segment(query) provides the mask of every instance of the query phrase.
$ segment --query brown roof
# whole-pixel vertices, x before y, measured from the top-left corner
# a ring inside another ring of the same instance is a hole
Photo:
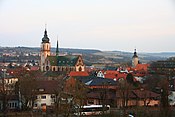
[[[132,92],[139,98],[143,99],[144,98],[156,98],[160,96],[161,95],[148,90],[133,90]]]
[[[148,90],[131,90],[133,91],[129,91],[129,93],[128,97],[131,98],[137,98],[141,99],[148,98],[156,98],[160,96],[161,95]],[[117,92],[116,95],[117,98],[121,98],[121,96],[119,92]]]
[[[37,85],[36,90],[37,92],[35,93],[40,94],[52,94],[56,92],[61,90],[61,85],[62,87],[61,82],[62,81],[50,80],[45,80],[41,81],[36,81],[36,87]]]

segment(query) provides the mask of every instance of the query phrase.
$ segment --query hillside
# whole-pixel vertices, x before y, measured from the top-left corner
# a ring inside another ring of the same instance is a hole
[[[103,51],[92,49],[77,49],[65,48],[61,48],[59,49],[60,53],[75,54],[80,54],[83,56],[85,63],[89,64],[94,63],[130,63],[133,55],[134,54],[130,52],[116,51]],[[34,55],[39,55],[40,51],[40,48],[21,47],[20,47],[0,47],[0,61],[4,60],[3,59],[3,54],[6,53],[10,53],[15,55],[22,56],[20,57],[27,55],[25,54],[31,55],[36,54]],[[164,60],[170,57],[171,57],[175,56],[175,52],[163,52],[161,53],[138,53],[139,58],[141,63],[147,63],[151,61]],[[52,48],[51,51],[53,53],[55,53],[56,48]],[[28,59],[30,59],[29,56]],[[38,58],[39,60],[39,57]]]

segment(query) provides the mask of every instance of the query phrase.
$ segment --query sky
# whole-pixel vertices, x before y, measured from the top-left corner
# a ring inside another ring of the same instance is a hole
[[[116,50],[133,52],[136,47],[139,52],[175,52],[175,0],[0,0],[0,47],[15,47],[19,46],[32,47],[40,47],[41,41],[46,27],[48,34],[52,47],[56,47],[56,42],[58,38],[59,43],[59,47],[64,48],[74,48],[93,49],[97,49],[105,51],[114,51]]]

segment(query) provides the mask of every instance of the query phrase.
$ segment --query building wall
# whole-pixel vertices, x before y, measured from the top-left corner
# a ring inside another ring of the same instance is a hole
[[[54,104],[54,99],[51,94],[38,94],[36,97],[35,101],[34,102],[34,109],[42,109],[42,106],[47,105],[45,106],[50,106]]]
[[[9,100],[8,103],[8,109],[14,109],[12,110],[17,109],[18,109],[19,105],[18,100]],[[4,109],[3,108],[3,103],[4,102],[0,101],[0,110]]]
[[[133,57],[132,60],[132,67],[134,67],[135,68],[139,62],[139,61],[138,57]]]

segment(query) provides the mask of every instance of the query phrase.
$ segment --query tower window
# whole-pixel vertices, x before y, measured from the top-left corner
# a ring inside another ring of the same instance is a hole
[[[79,71],[82,71],[82,69],[83,68],[79,67]]]
[[[49,70],[49,66],[46,66],[46,70],[48,71]]]

